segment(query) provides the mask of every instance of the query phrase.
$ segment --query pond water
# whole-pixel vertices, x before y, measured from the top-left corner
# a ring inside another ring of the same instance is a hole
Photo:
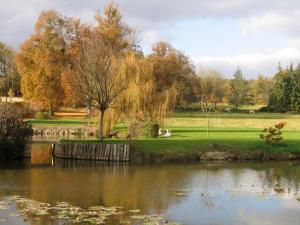
[[[248,162],[158,165],[139,165],[111,164],[95,162],[52,160],[49,145],[34,145],[32,149],[32,158],[21,162],[1,162],[0,169],[0,224],[103,224],[143,224],[147,225],[170,224],[205,225],[300,225],[300,163],[296,161],[290,162]]]

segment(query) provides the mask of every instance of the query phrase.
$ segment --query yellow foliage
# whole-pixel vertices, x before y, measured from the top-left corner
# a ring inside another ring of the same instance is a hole
[[[162,91],[157,90],[157,85],[156,81],[154,77],[154,67],[152,62],[147,58],[141,58],[134,54],[131,54],[127,59],[125,64],[123,68],[124,72],[128,77],[128,88],[124,93],[118,100],[116,107],[113,108],[115,114],[119,117],[127,117],[134,121],[149,121],[157,123],[163,124],[164,119],[167,115],[175,106],[176,100],[176,96],[177,92],[175,86],[172,86]]]

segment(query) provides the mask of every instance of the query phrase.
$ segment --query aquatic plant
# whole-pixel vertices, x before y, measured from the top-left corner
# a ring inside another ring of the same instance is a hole
[[[111,224],[110,221],[118,221],[119,223],[143,225],[158,225],[162,224],[181,225],[177,223],[169,223],[165,217],[161,215],[142,215],[140,209],[134,209],[126,211],[120,206],[107,207],[101,206],[94,206],[87,208],[81,208],[70,204],[66,202],[57,202],[54,204],[44,203],[18,196],[10,196],[0,201],[0,210],[10,210],[12,209],[8,206],[14,203],[16,204],[18,211],[9,213],[9,217],[17,217],[21,215],[36,221],[41,221],[41,224],[46,224],[46,221],[51,221],[50,224],[72,224],[76,223],[83,224]]]

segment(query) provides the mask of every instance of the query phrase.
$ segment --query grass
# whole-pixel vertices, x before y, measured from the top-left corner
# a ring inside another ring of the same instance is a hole
[[[87,120],[88,119],[78,118],[69,118],[61,117],[63,118],[45,119],[31,119],[27,121],[29,124],[34,125],[87,125],[89,121]],[[90,122],[94,122],[92,121],[90,121]]]
[[[222,114],[212,113],[210,116],[210,127],[209,138],[207,138],[206,127],[207,122],[205,114],[197,112],[182,112],[172,114],[165,122],[164,127],[172,131],[172,137],[168,138],[148,139],[136,139],[129,141],[138,149],[148,153],[195,153],[201,151],[207,151],[213,149],[237,151],[242,152],[246,151],[259,150],[271,152],[275,151],[286,152],[300,152],[300,115],[296,114],[268,113],[258,113],[254,114],[244,113],[220,113]],[[282,121],[287,122],[287,127],[283,129],[283,140],[281,144],[273,145],[268,145],[259,139],[259,133],[265,127],[274,125]],[[88,125],[88,120],[81,118],[70,118],[65,117],[49,120],[29,120],[28,122],[35,126],[79,126],[83,127]],[[109,139],[104,142],[111,143],[128,143],[128,140],[114,139]],[[115,126],[115,130],[122,130],[126,127],[126,123],[120,123]],[[88,142],[98,142],[96,139]]]
[[[186,127],[182,128],[178,128],[172,127],[172,137],[168,138],[148,139],[135,139],[130,141],[126,140],[110,139],[104,141],[107,143],[129,143],[134,145],[137,149],[147,153],[157,153],[161,154],[168,153],[195,153],[201,151],[218,150],[223,151],[227,150],[240,152],[258,150],[272,152],[276,151],[293,152],[300,152],[300,139],[299,141],[300,131],[284,131],[284,140],[282,143],[275,145],[268,145],[259,139],[260,130],[251,128],[231,128],[233,129],[225,128],[217,129],[215,128],[210,131],[208,139],[205,128]],[[97,143],[97,140],[87,141],[88,142]]]

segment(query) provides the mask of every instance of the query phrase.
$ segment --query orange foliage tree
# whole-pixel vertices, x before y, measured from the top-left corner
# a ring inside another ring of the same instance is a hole
[[[35,32],[21,47],[20,51],[17,55],[17,67],[21,77],[21,87],[24,99],[29,99],[39,105],[45,110],[47,110],[51,113],[59,106],[63,104],[63,88],[61,82],[61,76],[65,68],[68,58],[66,53],[67,48],[67,44],[64,38],[66,32],[64,24],[65,24],[65,20],[61,15],[54,11],[43,11],[40,15],[35,27]]]
[[[127,79],[124,75],[122,68],[124,59],[134,48],[134,39],[132,39],[132,30],[127,26],[122,23],[122,17],[116,5],[111,2],[106,6],[103,17],[99,14],[96,16],[97,26],[89,28],[90,34],[78,40],[78,54],[74,58],[74,62],[71,69],[73,73],[74,83],[75,88],[82,96],[91,99],[92,105],[100,112],[99,129],[99,136],[101,140],[104,136],[104,116],[108,109],[111,108],[127,87]]]

